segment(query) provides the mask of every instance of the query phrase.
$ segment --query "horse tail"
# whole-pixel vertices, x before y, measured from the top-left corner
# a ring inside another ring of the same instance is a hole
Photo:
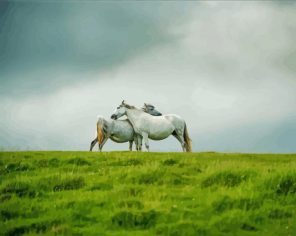
[[[192,142],[189,136],[186,124],[185,122],[184,132],[183,135],[185,143],[186,152],[191,152],[192,150]]]
[[[104,119],[100,117],[98,117],[97,126],[97,139],[99,144],[102,144],[104,139]]]

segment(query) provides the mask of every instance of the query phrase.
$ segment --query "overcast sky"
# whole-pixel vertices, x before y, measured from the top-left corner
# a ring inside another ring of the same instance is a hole
[[[186,120],[195,151],[256,152],[296,152],[296,4],[292,2],[253,1],[247,2],[219,1],[185,2],[63,2],[53,1],[40,3],[33,2],[0,2],[0,148],[4,150],[88,150],[90,142],[95,136],[97,114],[109,118],[119,103],[124,99],[132,105],[141,107],[144,102],[153,103],[161,113],[176,113]],[[162,141],[151,141],[150,151],[182,151],[179,143],[172,137]],[[128,150],[128,144],[117,144],[110,141],[104,146],[104,150]]]

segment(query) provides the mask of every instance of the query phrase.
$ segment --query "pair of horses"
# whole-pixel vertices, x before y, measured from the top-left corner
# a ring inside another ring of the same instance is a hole
[[[173,114],[163,115],[155,109],[154,105],[146,104],[145,103],[143,108],[139,109],[133,106],[129,105],[123,101],[117,108],[115,112],[111,117],[112,121],[107,121],[102,117],[98,117],[97,126],[97,137],[91,142],[90,151],[98,141],[99,145],[100,152],[108,138],[118,143],[129,142],[129,149],[132,150],[132,145],[135,141],[137,151],[142,151],[142,141],[144,138],[145,147],[149,152],[149,139],[156,140],[161,140],[173,135],[180,143],[184,152],[191,152],[191,143],[185,121],[180,117]],[[126,120],[116,120],[124,115],[128,116]]]

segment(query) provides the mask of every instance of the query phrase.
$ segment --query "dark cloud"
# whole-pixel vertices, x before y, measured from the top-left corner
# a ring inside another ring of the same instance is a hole
[[[93,70],[100,71],[119,65],[136,55],[154,46],[174,40],[174,38],[166,29],[168,25],[182,22],[188,9],[188,4],[168,3],[154,4],[150,3],[88,2],[57,2],[14,2],[1,4],[0,39],[0,60],[1,66],[0,75],[3,93],[8,91],[17,94],[21,91],[25,93],[50,88],[64,85],[69,82],[74,83],[73,78],[57,78],[58,71],[67,71],[85,73]],[[52,75],[51,81],[48,81],[48,73]]]

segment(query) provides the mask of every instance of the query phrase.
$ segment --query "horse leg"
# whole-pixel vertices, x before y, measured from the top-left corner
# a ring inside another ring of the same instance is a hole
[[[144,132],[143,131],[142,136],[143,137],[145,144],[145,146],[148,152],[149,152],[149,145],[148,134]]]
[[[99,143],[99,151],[101,152],[104,145],[108,139],[108,137],[104,137],[103,141],[100,145]]]
[[[138,134],[137,137],[137,149],[138,151],[142,151],[142,136]]]
[[[129,143],[129,151],[132,151],[133,141],[134,140],[130,140]]]
[[[136,150],[138,150],[138,137],[135,133],[133,141],[135,144]],[[131,149],[131,151],[132,151],[132,150]]]
[[[186,146],[183,135],[179,133],[182,133],[175,130],[172,134],[180,143],[182,147],[183,152],[186,152],[186,149],[185,144]]]
[[[98,141],[96,137],[91,143],[90,148],[90,150],[91,152],[93,148],[97,142]]]

